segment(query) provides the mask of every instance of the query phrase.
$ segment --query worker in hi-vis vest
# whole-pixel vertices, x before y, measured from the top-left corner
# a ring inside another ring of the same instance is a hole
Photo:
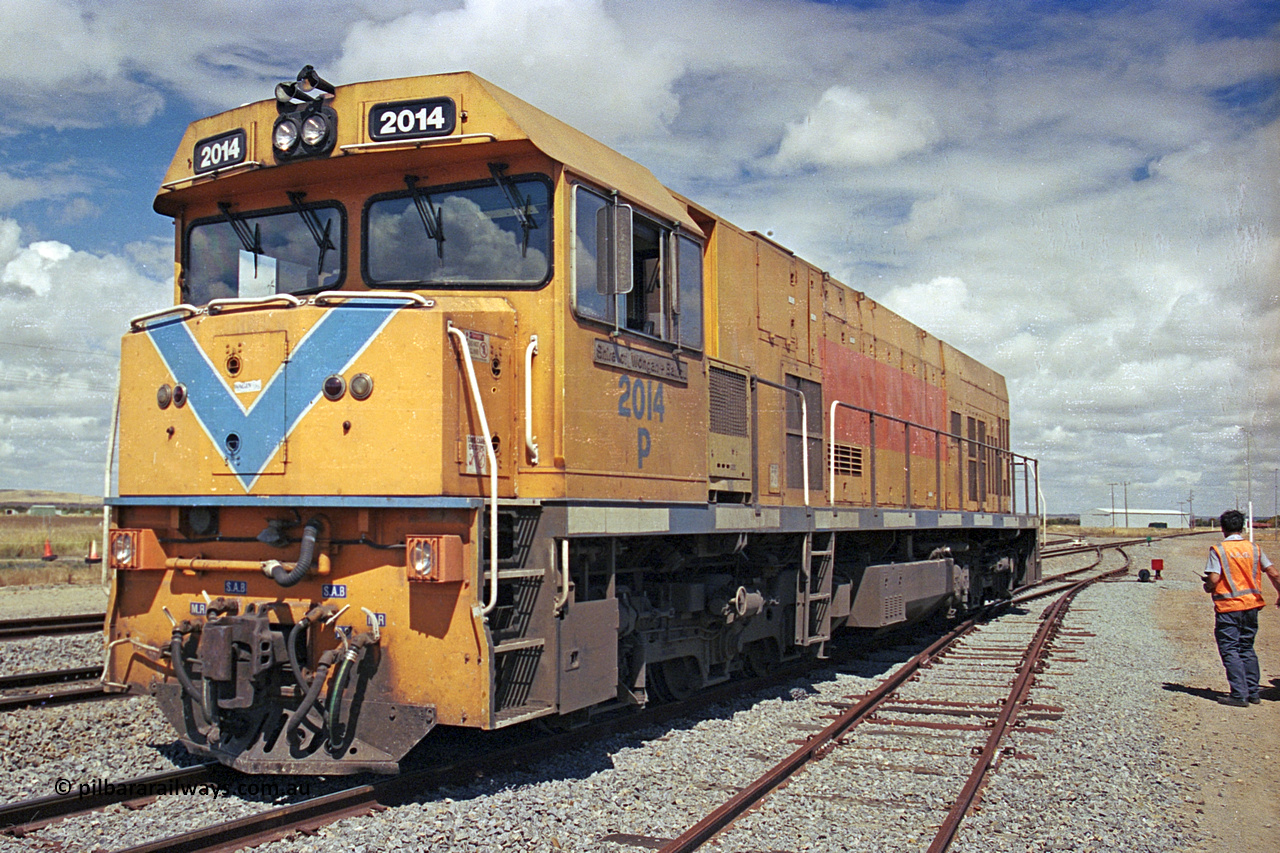
[[[1272,584],[1280,594],[1280,573],[1257,544],[1243,539],[1244,515],[1237,510],[1227,510],[1218,519],[1225,541],[1211,548],[1204,575],[1203,589],[1212,595],[1215,608],[1215,637],[1231,692],[1216,699],[1221,704],[1239,707],[1260,703],[1260,667],[1254,647],[1259,613],[1266,603],[1262,595],[1262,574],[1266,574]]]

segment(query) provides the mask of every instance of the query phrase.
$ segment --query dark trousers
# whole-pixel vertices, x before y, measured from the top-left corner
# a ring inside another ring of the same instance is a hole
[[[1255,638],[1258,630],[1258,619],[1259,609],[1255,609],[1215,614],[1215,638],[1225,670],[1231,694],[1235,698],[1245,700],[1260,695],[1260,667],[1254,647]]]

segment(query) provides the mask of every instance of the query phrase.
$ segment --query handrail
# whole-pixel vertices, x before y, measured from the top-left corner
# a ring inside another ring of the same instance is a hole
[[[480,139],[491,141],[497,141],[497,135],[488,132],[463,134],[412,139],[398,139],[356,143],[339,146],[339,150],[344,154],[368,150],[373,150],[391,148],[419,148],[432,145],[436,146],[440,145]]]
[[[177,312],[182,312],[186,315],[181,319],[186,319],[200,313],[200,309],[188,303],[182,303],[177,305],[170,306],[133,317],[129,322],[131,331],[138,331],[148,321]]]
[[[181,177],[161,184],[159,189],[172,191],[180,184],[194,181],[204,178],[214,179],[242,171],[261,169],[267,165],[262,161],[246,161],[234,165]]]
[[[561,551],[560,570],[560,586],[553,604],[553,613],[558,615],[568,601],[570,577],[569,564],[569,539],[560,540]]]
[[[104,472],[102,530],[102,547],[100,552],[101,566],[101,587],[110,597],[111,563],[109,552],[111,513],[110,501],[111,493],[111,478],[116,448],[116,434],[118,429],[121,404],[122,374],[118,369],[116,392],[114,396],[112,420],[107,445],[107,457]]]
[[[752,382],[761,384],[796,395],[800,398],[802,419],[801,438],[804,501],[806,507],[810,507],[810,498],[808,438],[807,404],[803,392],[798,389],[772,382],[753,375]],[[785,438],[786,432],[784,426],[784,457],[785,455]]]
[[[427,308],[434,307],[435,301],[413,291],[398,291],[394,292],[370,291],[329,290],[321,292],[312,297],[312,301],[316,306],[339,300],[345,301],[352,299],[394,300],[405,300]]]
[[[285,304],[289,307],[299,307],[304,304],[304,301],[289,293],[278,293],[260,297],[230,297],[211,300],[204,306],[210,317],[228,308],[247,307],[263,307],[281,303]]]
[[[876,506],[877,496],[875,492],[875,420],[880,419],[903,425],[906,429],[907,483],[910,484],[910,428],[918,428],[933,433],[935,437],[935,464],[937,483],[938,505],[941,509],[941,439],[946,438],[994,452],[997,457],[1007,459],[1010,469],[1009,496],[1012,504],[1011,510],[1016,513],[1016,498],[1013,469],[1020,465],[1024,468],[1024,491],[1029,489],[1032,467],[1035,467],[1035,478],[1038,484],[1038,460],[1016,453],[1011,450],[894,416],[835,399],[831,404],[830,417],[830,433],[829,466],[831,482],[829,490],[829,502],[833,507],[836,503],[835,488],[835,430],[837,409],[842,408],[868,415],[872,432],[872,457],[870,461],[872,490],[872,506]],[[1030,511],[1030,498],[1024,493],[1024,507]],[[913,507],[912,498],[908,490],[906,501],[908,508]]]
[[[531,335],[525,354],[524,386],[525,390],[525,442],[526,450],[529,454],[530,464],[536,466],[539,461],[539,452],[537,443],[532,431],[532,359],[538,352],[538,335]]]
[[[448,320],[447,329],[449,335],[457,338],[460,346],[459,355],[462,360],[468,379],[473,401],[479,418],[490,472],[490,590],[491,600],[483,607],[482,614],[487,616],[497,606],[498,596],[498,470],[496,453],[493,448],[483,402],[474,369],[471,363],[470,349],[466,337],[452,322]]]

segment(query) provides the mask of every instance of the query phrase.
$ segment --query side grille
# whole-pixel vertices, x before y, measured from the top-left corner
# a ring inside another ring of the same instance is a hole
[[[748,437],[747,388],[747,380],[746,376],[712,366],[710,370],[709,395],[710,399],[710,431],[717,434],[744,438]]]
[[[863,452],[861,447],[833,443],[831,447],[834,455],[834,468],[836,475],[861,477],[863,472]]]

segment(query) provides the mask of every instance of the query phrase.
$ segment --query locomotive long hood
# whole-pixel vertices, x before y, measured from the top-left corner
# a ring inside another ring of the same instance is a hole
[[[120,495],[264,496],[269,495],[383,495],[465,493],[479,487],[474,453],[459,460],[459,448],[475,432],[459,351],[447,330],[452,323],[474,342],[465,355],[483,368],[504,356],[515,315],[504,299],[452,298],[447,306],[388,299],[360,298],[354,295],[330,305],[309,303],[293,307],[233,307],[222,312],[148,321],[123,340]],[[505,438],[509,429],[494,427]]]

